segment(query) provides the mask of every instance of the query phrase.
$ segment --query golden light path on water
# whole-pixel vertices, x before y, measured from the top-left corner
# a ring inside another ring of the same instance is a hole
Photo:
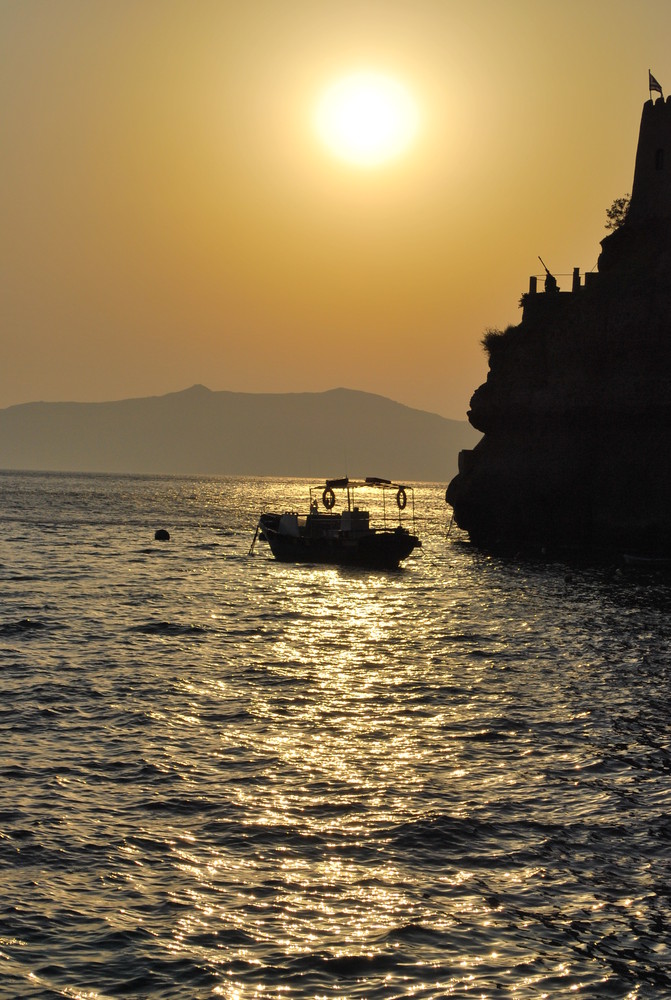
[[[29,975],[38,990],[99,999],[120,995],[326,998],[553,997],[577,992],[641,1000],[666,987],[657,929],[667,920],[668,814],[671,802],[661,701],[671,694],[662,636],[667,621],[668,593],[557,566],[515,564],[480,556],[447,533],[441,484],[418,488],[422,550],[397,574],[277,564],[264,548],[248,556],[259,506],[301,509],[305,483],[114,482],[124,519],[100,530],[111,493],[99,480],[75,482],[85,496],[74,502],[72,484],[35,481],[35,504],[64,488],[68,506],[60,527],[40,517],[0,523],[7,551],[32,539],[13,587],[44,622],[3,673],[14,738],[5,770],[13,782],[18,817],[7,816],[0,845],[19,844],[4,872],[8,899],[26,900],[19,921],[13,910],[0,930],[4,977],[25,995]],[[171,545],[147,544],[147,526],[163,514],[171,494]],[[39,839],[32,869],[26,829]],[[49,914],[35,931],[27,914]]]
[[[253,828],[292,829],[303,839],[325,837],[323,855],[308,860],[289,846],[276,848],[273,870],[280,884],[270,906],[249,884],[267,868],[268,858],[262,851],[231,870],[231,857],[213,852],[204,860],[191,844],[176,851],[179,863],[198,885],[191,895],[193,913],[181,918],[174,946],[222,918],[222,910],[211,901],[221,872],[239,879],[240,910],[225,903],[226,919],[243,931],[248,925],[250,908],[256,910],[255,937],[290,954],[303,955],[318,943],[335,958],[356,955],[370,958],[386,949],[385,937],[401,923],[422,925],[433,908],[422,900],[398,863],[384,856],[387,826],[417,812],[427,782],[444,780],[442,774],[431,775],[436,746],[453,712],[444,704],[423,708],[423,695],[413,704],[412,689],[425,670],[422,635],[406,636],[399,645],[397,625],[408,617],[407,576],[399,574],[342,573],[339,569],[271,566],[283,609],[292,608],[266,662],[276,683],[257,684],[251,693],[250,713],[265,722],[255,738],[255,754],[269,763],[260,771],[265,793],[239,782],[232,801]],[[230,704],[237,691],[214,677],[184,687],[198,702]],[[461,919],[485,908],[467,895],[460,911],[431,921],[433,934],[453,930]],[[364,865],[350,854],[365,845],[376,828],[382,831],[380,842]],[[467,871],[437,877],[436,892],[467,885]],[[275,685],[293,687],[292,699],[277,704]],[[450,779],[449,748],[441,745],[441,769]],[[177,724],[199,724],[198,712],[181,716]],[[250,950],[242,947],[236,955],[240,961],[254,961]],[[468,769],[454,763],[454,775],[467,781]],[[290,782],[276,780],[278,770],[293,777]],[[250,653],[247,635],[239,655]],[[414,716],[419,724],[408,725],[408,716]],[[448,980],[433,987],[449,989]]]

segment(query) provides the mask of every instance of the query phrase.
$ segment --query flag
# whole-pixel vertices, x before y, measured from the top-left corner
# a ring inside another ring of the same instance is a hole
[[[649,88],[650,92],[656,91],[663,96],[662,87],[649,70]]]

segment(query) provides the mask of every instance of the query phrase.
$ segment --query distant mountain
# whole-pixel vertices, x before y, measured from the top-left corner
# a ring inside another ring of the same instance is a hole
[[[374,475],[409,481],[447,481],[456,473],[458,451],[473,447],[480,436],[466,421],[456,421],[399,404],[381,396],[341,388],[319,393],[263,394],[214,392],[198,384],[184,391],[161,396],[100,403],[27,403],[0,410],[0,466],[5,469],[168,474],[239,475],[329,477]]]

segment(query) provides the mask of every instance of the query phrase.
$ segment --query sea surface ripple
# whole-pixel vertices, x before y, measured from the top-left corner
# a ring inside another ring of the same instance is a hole
[[[397,573],[276,564],[263,544],[248,553],[258,514],[265,509],[304,509],[308,484],[300,481],[0,473],[0,740],[0,996],[28,998],[386,998],[671,998],[671,780],[669,619],[671,588],[665,579],[488,558],[473,551],[449,524],[443,484],[421,484],[414,493],[422,549]],[[170,542],[153,540],[158,527],[170,530]]]

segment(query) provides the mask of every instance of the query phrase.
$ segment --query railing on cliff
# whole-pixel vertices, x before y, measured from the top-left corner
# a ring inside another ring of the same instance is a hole
[[[580,273],[580,269],[576,267],[571,273],[548,274],[537,274],[529,276],[529,291],[522,295],[521,304],[523,308],[523,317],[522,322],[532,316],[544,315],[556,305],[565,304],[572,296],[580,295],[585,288],[590,286],[598,276],[598,272],[593,271]],[[570,286],[562,289],[562,284]]]

